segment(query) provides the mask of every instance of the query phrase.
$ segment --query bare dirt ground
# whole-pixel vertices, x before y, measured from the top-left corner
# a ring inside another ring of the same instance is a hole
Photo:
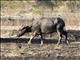
[[[56,46],[57,41],[53,39],[54,40],[50,39],[46,39],[44,42],[44,45],[42,46],[40,46],[40,40],[38,39],[33,40],[31,45],[29,45],[31,46],[27,45],[27,42],[28,40],[19,38],[18,39],[14,38],[14,39],[7,38],[5,39],[1,38],[1,43],[0,44],[1,48],[0,51],[0,55],[2,60],[80,60],[80,31],[68,31],[68,38],[70,42],[70,45],[65,45],[67,44],[63,43],[58,46]],[[21,41],[18,43],[16,43],[16,40],[20,39],[19,40]],[[17,47],[21,45],[21,46],[23,47],[19,48]]]

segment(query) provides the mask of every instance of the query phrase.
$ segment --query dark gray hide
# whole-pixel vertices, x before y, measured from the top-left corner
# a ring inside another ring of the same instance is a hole
[[[32,39],[37,35],[40,35],[41,37],[41,46],[43,43],[43,38],[42,34],[46,34],[56,32],[58,33],[59,39],[57,44],[59,44],[62,38],[62,35],[64,35],[67,42],[68,42],[67,37],[67,32],[64,30],[65,24],[63,20],[64,19],[62,19],[59,17],[54,20],[50,18],[42,18],[39,20],[35,20],[33,21],[31,26],[26,26],[22,28],[20,33],[18,34],[20,35],[16,35],[19,37],[23,35],[23,34],[28,32],[32,32],[31,37],[28,43],[29,44],[30,44]]]

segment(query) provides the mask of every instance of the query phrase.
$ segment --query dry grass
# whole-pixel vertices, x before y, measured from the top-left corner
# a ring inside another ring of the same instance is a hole
[[[52,3],[53,6],[51,6],[51,2],[48,2],[48,1],[44,3],[45,2],[40,2],[36,3],[36,1],[1,1],[1,16],[20,16],[22,19],[22,17],[26,17],[28,19],[26,19],[21,20],[15,19],[10,20],[6,18],[7,19],[2,19],[1,22],[1,26],[18,26],[25,25],[28,20],[31,21],[31,18],[35,17],[33,18],[39,18],[44,16],[49,17],[56,17],[57,15],[61,15],[61,16],[64,20],[66,24],[67,29],[71,29],[74,30],[72,29],[79,30],[80,28],[79,29],[80,25],[80,7],[79,9],[80,5],[80,1],[52,1],[53,5]],[[8,31],[10,33],[4,32],[0,32],[5,36],[10,35],[12,34]],[[5,28],[1,30],[8,29],[13,29],[11,28]],[[52,8],[54,9],[52,11],[51,7]],[[48,5],[46,4],[50,4],[50,5]]]

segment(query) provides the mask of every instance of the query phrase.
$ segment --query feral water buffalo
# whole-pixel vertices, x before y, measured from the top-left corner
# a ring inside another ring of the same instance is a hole
[[[23,27],[20,31],[22,31],[16,36],[19,37],[26,33],[31,32],[32,32],[30,39],[28,42],[28,44],[31,44],[31,41],[35,36],[40,35],[41,37],[41,45],[43,45],[43,34],[49,34],[54,32],[58,32],[57,33],[59,37],[58,43],[57,44],[59,45],[63,35],[65,36],[65,40],[68,44],[67,36],[67,32],[64,30],[65,24],[62,18],[58,17],[54,20],[50,18],[42,18],[39,20],[35,20],[33,21],[31,26],[27,26]]]

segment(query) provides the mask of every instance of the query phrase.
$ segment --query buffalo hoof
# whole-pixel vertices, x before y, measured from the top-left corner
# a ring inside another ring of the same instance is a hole
[[[16,45],[19,47],[17,48],[20,48],[21,50],[22,46],[21,44]]]
[[[43,44],[40,44],[40,46],[43,46]]]
[[[23,47],[21,46],[17,46],[21,49]]]
[[[65,44],[70,45],[70,42],[68,41],[65,42],[67,43]]]
[[[43,42],[42,40],[40,46],[43,46]]]
[[[28,45],[31,45],[31,42],[28,42]]]

